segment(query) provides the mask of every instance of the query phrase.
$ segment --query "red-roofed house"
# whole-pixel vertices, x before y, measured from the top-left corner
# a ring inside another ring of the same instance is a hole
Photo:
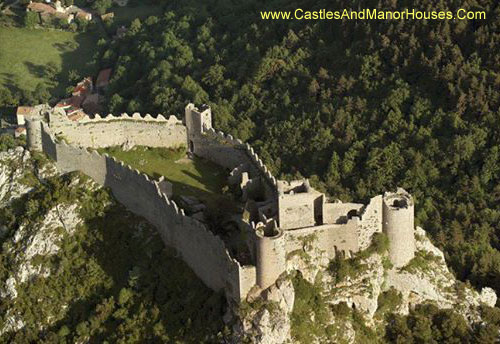
[[[93,89],[93,85],[91,77],[87,77],[78,83],[72,93],[73,97],[74,96],[78,95],[85,96],[91,93]]]
[[[16,114],[17,124],[20,125],[24,125],[25,123],[25,117],[30,115],[33,113],[34,109],[33,107],[27,106],[18,106],[17,109]]]
[[[44,20],[53,17],[57,17],[69,23],[73,20],[73,15],[62,12],[57,11],[56,8],[48,4],[35,2],[30,2],[27,6],[27,11],[31,11],[39,13]]]
[[[58,102],[54,107],[54,108],[58,108],[65,109],[71,107],[70,98],[66,98],[68,99],[63,99]]]
[[[78,121],[86,116],[86,115],[82,110],[78,110],[68,115],[67,118],[72,121]]]
[[[75,16],[76,18],[80,18],[88,21],[92,20],[92,14],[89,12],[83,9],[79,9],[76,13]]]
[[[50,5],[44,3],[34,2],[30,2],[27,6],[27,10],[29,11],[33,11],[39,13],[54,14],[57,12],[55,8]]]

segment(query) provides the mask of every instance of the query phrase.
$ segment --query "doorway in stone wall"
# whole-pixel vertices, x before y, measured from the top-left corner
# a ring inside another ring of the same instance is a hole
[[[189,152],[193,153],[194,151],[194,142],[191,140],[189,140]]]

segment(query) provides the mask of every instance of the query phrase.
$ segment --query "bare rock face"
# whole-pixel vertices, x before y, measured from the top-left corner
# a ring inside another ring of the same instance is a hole
[[[313,255],[320,257],[321,253],[306,248],[300,254],[290,257],[287,263],[288,277],[295,271],[299,271],[304,279],[313,285],[318,277],[322,286],[321,293],[327,303],[333,306],[342,303],[359,312],[367,325],[372,327],[380,325],[380,318],[375,317],[379,308],[379,297],[391,288],[401,296],[398,304],[388,311],[406,315],[415,305],[431,302],[443,309],[452,308],[460,314],[472,325],[481,321],[479,310],[480,305],[494,306],[497,299],[495,292],[490,288],[484,288],[480,293],[461,282],[456,280],[447,267],[443,253],[431,243],[423,229],[417,227],[415,231],[416,256],[407,265],[401,268],[391,267],[386,256],[374,253],[364,259],[358,258],[358,268],[338,282],[335,275],[326,271],[329,259],[308,259]],[[241,342],[245,339],[252,343],[268,343],[275,344],[292,342],[290,317],[294,307],[295,293],[291,279],[282,277],[275,284],[263,291],[255,290],[252,294],[252,304],[258,309],[252,309],[240,318],[240,322],[234,328],[238,334],[234,342]],[[326,323],[334,328],[335,341],[356,342],[356,333],[353,329],[353,325],[344,319],[335,317],[334,313]],[[317,338],[317,342],[326,342],[328,338]],[[321,262],[321,264],[309,264],[310,261]]]
[[[490,307],[494,307],[496,303],[497,299],[497,296],[495,292],[492,288],[486,287],[482,289],[480,295],[480,302],[481,302]]]
[[[36,223],[22,223],[11,233],[12,237],[3,244],[3,253],[8,257],[10,274],[6,278],[5,283],[0,283],[0,299],[15,301],[18,296],[18,290],[35,277],[48,277],[52,272],[48,267],[36,263],[37,257],[46,257],[56,254],[60,249],[59,245],[64,235],[72,235],[77,227],[82,221],[79,214],[81,204],[73,203],[71,204],[56,204]],[[52,163],[46,162],[41,170],[37,170],[29,151],[25,150],[21,147],[5,152],[0,152],[0,207],[6,207],[14,200],[27,194],[36,186],[43,182],[45,178],[51,176],[57,172]],[[24,320],[9,308],[7,308],[4,326],[0,327],[0,334],[21,329],[24,325]],[[8,235],[9,228],[3,225],[0,235]],[[88,187],[92,188],[93,184],[89,181]]]
[[[19,197],[30,191],[33,188],[27,182],[27,173],[32,170],[33,166],[30,157],[31,157],[30,152],[21,147],[4,152],[0,152],[0,205],[4,205],[9,203],[14,199]]]
[[[335,283],[330,274],[323,274],[323,281],[324,285],[329,285],[334,286],[335,291],[330,300],[330,304],[336,304],[344,302],[348,305],[364,312],[370,319],[374,315],[378,307],[378,297],[382,291],[384,280],[384,269],[382,263],[382,259],[377,253],[365,260],[366,267],[363,272],[356,276],[349,276],[343,281],[339,283]]]
[[[290,279],[279,279],[277,282],[265,291],[263,292],[264,296],[264,300],[277,303],[280,309],[284,310],[288,315],[292,312],[295,299],[295,295],[293,285]]]
[[[330,260],[323,251],[311,245],[306,245],[301,253],[287,258],[287,264],[286,268],[288,273],[293,273],[296,271],[300,271],[304,279],[313,284],[317,275],[328,267]],[[310,264],[310,257],[314,257],[314,264]]]
[[[36,256],[47,256],[55,254],[60,250],[58,243],[63,232],[58,231],[57,228],[62,228],[67,233],[72,235],[77,225],[82,222],[78,214],[78,208],[76,204],[67,206],[57,205],[49,211],[42,222],[34,227],[29,228],[22,226],[17,230],[12,241],[15,245],[7,250],[14,258],[17,273],[15,278],[20,284],[28,281],[35,275],[49,276],[51,272],[39,265],[34,265],[31,263]]]
[[[446,309],[452,308],[467,319],[470,324],[481,321],[478,309],[481,304],[494,306],[497,298],[495,292],[490,288],[483,288],[481,293],[456,280],[447,267],[443,253],[430,242],[422,228],[417,227],[415,231],[417,255],[420,257],[418,263],[412,262],[402,269],[388,270],[386,284],[401,292],[405,306],[401,308],[405,314],[410,307],[417,304],[431,301],[436,303],[439,308]]]
[[[290,318],[294,303],[295,295],[293,285],[291,280],[286,278],[280,278],[275,284],[262,292],[258,299],[252,303],[261,305],[255,309],[251,309],[248,313],[242,316],[233,328],[234,334],[233,343],[239,343],[245,340],[257,344],[276,344],[289,343],[291,339],[290,330]]]
[[[274,344],[285,343],[290,336],[290,322],[288,317],[282,312],[275,312],[271,313],[268,309],[265,308],[258,312],[255,317],[253,323],[257,336],[253,338],[255,339],[254,343],[265,343]]]

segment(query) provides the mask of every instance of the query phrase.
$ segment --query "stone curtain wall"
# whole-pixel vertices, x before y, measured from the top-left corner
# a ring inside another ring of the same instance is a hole
[[[359,225],[359,221],[356,217],[343,224],[331,224],[286,231],[286,255],[294,251],[303,249],[304,241],[308,241],[307,237],[314,239],[310,243],[330,259],[334,258],[337,251],[342,251],[348,254],[359,251],[358,236],[356,231]]]
[[[127,143],[152,147],[177,147],[182,145],[186,146],[186,127],[174,116],[170,116],[167,120],[162,114],[155,118],[148,114],[143,118],[137,112],[130,116],[125,113],[119,116],[109,115],[103,118],[97,114],[92,119],[87,116],[77,121],[72,121],[58,114],[51,114],[49,118],[50,126],[53,133],[62,135],[70,143],[77,146],[97,148],[121,145]]]
[[[361,219],[360,225],[358,228],[359,245],[361,251],[369,247],[371,243],[373,234],[378,232],[382,232],[382,220],[383,216],[382,209],[382,195],[381,195],[371,198],[369,204],[362,210],[360,215]]]
[[[78,170],[91,177],[98,183],[106,187],[110,187],[116,199],[131,211],[145,218],[157,228],[165,244],[175,248],[180,254],[182,258],[205,284],[213,290],[225,290],[227,298],[239,301],[245,298],[251,287],[256,283],[256,272],[254,266],[242,266],[235,260],[231,258],[222,240],[211,232],[200,222],[185,215],[183,210],[178,207],[174,201],[170,200],[160,191],[158,182],[107,155],[101,155],[96,152],[89,152],[84,148],[79,148],[62,142],[58,143],[44,123],[42,129],[42,146],[45,153],[55,160],[58,168],[62,172],[69,172]]]
[[[281,229],[290,229],[306,227],[310,227],[315,225],[315,214],[314,204],[316,199],[324,197],[321,195],[323,194],[303,192],[305,193],[287,194],[278,195],[279,224]]]
[[[277,194],[277,179],[274,177],[254,150],[248,143],[244,143],[239,139],[234,139],[231,135],[227,135],[220,131],[216,131],[212,128],[208,128],[195,144],[194,151],[195,154],[229,169],[233,169],[242,164],[249,166],[254,174],[262,176],[266,186],[266,193],[269,196]]]

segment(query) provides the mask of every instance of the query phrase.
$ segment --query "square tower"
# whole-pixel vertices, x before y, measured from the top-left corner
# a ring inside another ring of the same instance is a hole
[[[194,137],[195,138],[208,129],[212,128],[212,122],[211,109],[208,105],[204,104],[198,109],[195,105],[191,103],[186,106],[185,111],[185,117],[186,125],[188,132],[188,138]]]
[[[278,198],[278,211],[279,227],[282,229],[294,229],[314,226],[318,224],[322,224],[322,213],[324,201],[324,195],[310,187],[308,179],[303,181],[294,181],[288,185],[280,184],[280,190]]]

